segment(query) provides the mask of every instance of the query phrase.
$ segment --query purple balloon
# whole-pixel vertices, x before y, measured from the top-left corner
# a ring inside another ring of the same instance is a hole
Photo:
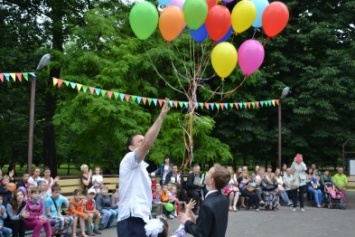
[[[235,0],[223,0],[224,3],[230,3],[234,1]]]
[[[183,8],[185,1],[186,0],[172,0],[166,5],[169,6],[176,6],[180,8],[180,9],[184,9]]]
[[[238,64],[242,71],[244,75],[248,76],[255,72],[255,71],[259,69],[259,68],[263,62],[265,53],[264,50],[263,45],[258,41],[253,39],[249,39],[242,43],[238,50]]]

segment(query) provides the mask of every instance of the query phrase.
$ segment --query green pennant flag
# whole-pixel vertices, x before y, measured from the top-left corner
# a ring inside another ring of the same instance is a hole
[[[253,108],[255,109],[256,105],[255,102],[251,102]]]
[[[101,92],[101,94],[103,97],[106,96],[107,91],[102,89]]]
[[[219,111],[220,108],[220,103],[215,103],[216,106]]]
[[[181,101],[177,102],[179,103],[180,108],[183,108],[184,103]]]
[[[152,98],[148,98],[148,102],[149,106],[150,106],[152,102]]]
[[[245,108],[249,108],[247,106],[247,102],[243,102],[244,109]]]
[[[119,97],[119,93],[117,92],[113,92],[115,100],[116,99]]]
[[[233,103],[229,103],[230,110],[231,109],[235,106],[234,105]]]
[[[204,103],[199,103],[199,108],[200,106],[203,110],[204,106]]]
[[[88,86],[84,85],[82,86],[83,92],[85,92],[86,93],[88,89]]]
[[[28,73],[24,73],[22,74],[24,79],[27,81],[28,81]]]
[[[136,101],[137,97],[138,96],[131,95],[131,101],[134,102]]]
[[[68,81],[66,81],[64,80],[65,85],[68,86],[70,82]]]

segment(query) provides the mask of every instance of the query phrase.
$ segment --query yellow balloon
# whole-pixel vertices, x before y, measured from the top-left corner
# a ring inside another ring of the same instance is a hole
[[[254,3],[248,0],[242,0],[236,4],[232,11],[231,17],[232,25],[233,28],[236,33],[241,33],[248,29],[251,26],[255,19],[257,14],[256,8]]]
[[[211,55],[211,61],[212,65],[218,76],[219,76],[223,79],[222,80],[230,75],[236,66],[238,60],[238,56],[236,48],[230,43],[228,42],[224,42],[217,44],[213,49]]]

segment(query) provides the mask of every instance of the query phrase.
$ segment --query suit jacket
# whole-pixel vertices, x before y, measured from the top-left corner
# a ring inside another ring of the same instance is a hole
[[[187,221],[185,224],[185,228],[186,232],[196,237],[223,237],[225,236],[228,223],[228,211],[229,202],[226,196],[219,190],[216,192],[214,192],[208,195],[201,205],[200,212],[195,224],[191,221]]]
[[[194,183],[195,178],[195,174],[192,172],[188,174],[186,185],[186,190],[189,191],[193,191],[198,189],[199,188],[197,184],[196,186]],[[204,177],[206,177],[202,174],[200,174],[200,177],[203,185]]]

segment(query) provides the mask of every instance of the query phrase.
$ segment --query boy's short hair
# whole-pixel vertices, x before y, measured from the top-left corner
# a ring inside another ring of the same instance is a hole
[[[32,187],[29,191],[30,194],[36,193],[40,192],[39,191],[38,187]]]
[[[221,189],[225,187],[229,182],[231,178],[231,175],[229,171],[224,167],[218,164],[215,164],[214,167],[214,174],[213,172],[212,177],[214,180],[216,189],[220,190]]]
[[[81,190],[79,189],[75,189],[73,193],[74,196],[79,195],[81,192]]]
[[[56,185],[53,185],[51,189],[52,189],[52,192],[59,191],[61,191],[61,187],[59,185],[55,184]]]

